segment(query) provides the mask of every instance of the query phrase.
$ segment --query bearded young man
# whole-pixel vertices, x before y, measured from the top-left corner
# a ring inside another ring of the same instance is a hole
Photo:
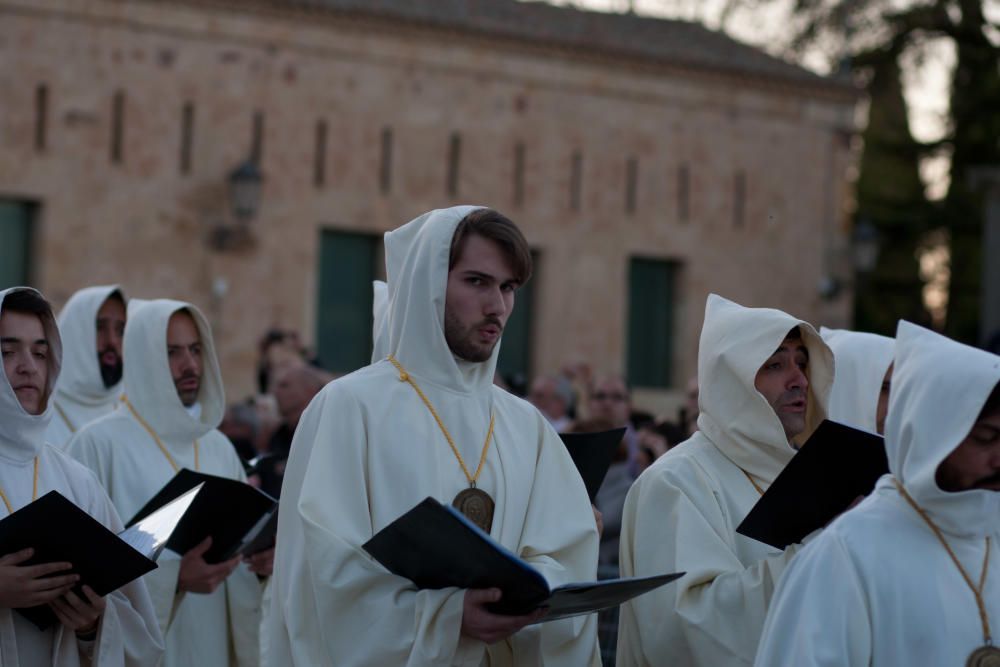
[[[598,534],[586,490],[556,432],[533,406],[492,385],[500,338],[514,305],[516,288],[531,277],[529,246],[515,225],[497,212],[471,206],[429,212],[385,236],[388,293],[386,314],[375,325],[388,333],[385,358],[325,386],[300,419],[285,474],[271,600],[265,620],[265,664],[277,667],[351,667],[357,665],[563,665],[575,667],[599,664],[595,614],[530,626],[540,614],[513,617],[491,614],[485,606],[499,598],[499,590],[418,590],[409,580],[390,574],[363,551],[364,542],[429,495],[446,504],[471,498],[493,514],[482,526],[493,538],[541,571],[552,586],[595,578]]]
[[[114,410],[118,404],[123,373],[122,344],[126,322],[126,301],[119,285],[86,287],[70,297],[57,318],[60,332],[65,344],[63,369],[53,398],[55,414],[46,433],[47,442],[64,448],[73,434],[88,423]]]
[[[121,408],[81,429],[70,442],[66,450],[95,473],[123,517],[131,517],[183,467],[246,482],[243,466],[231,442],[217,430],[226,409],[222,381],[210,328],[200,311],[191,304],[169,300],[151,300],[131,309],[124,341],[125,397]],[[208,538],[185,554],[163,551],[156,569],[145,576],[166,645],[163,667],[202,665],[246,667],[259,664],[259,628],[262,587],[254,573],[269,574],[272,551],[254,557],[253,570],[241,565],[239,557],[211,565],[202,557],[211,545]]]
[[[737,533],[736,528],[824,416],[833,376],[833,355],[811,325],[776,309],[746,308],[713,294],[708,297],[698,356],[699,408],[698,431],[686,441],[668,451],[641,475],[627,495],[622,525],[620,561],[622,576],[645,576],[659,572],[686,571],[674,587],[662,588],[625,603],[621,608],[617,664],[625,666],[663,665],[720,667],[752,664],[775,585],[800,545],[791,545],[782,551]]]
[[[45,664],[55,667],[141,667],[158,664],[164,648],[148,592],[141,581],[134,581],[102,598],[85,585],[80,596],[72,590],[78,580],[70,563],[25,564],[33,556],[31,548],[12,554],[0,554],[0,665],[7,667],[34,667]],[[3,360],[0,387],[0,517],[5,517],[54,489],[112,531],[123,530],[118,514],[93,474],[53,446],[46,444],[43,436],[53,416],[52,393],[60,372],[62,349],[60,336],[49,304],[36,290],[21,287],[0,291],[0,346]],[[60,621],[58,625],[41,630],[13,610],[48,603]],[[58,532],[58,524],[47,527]]]

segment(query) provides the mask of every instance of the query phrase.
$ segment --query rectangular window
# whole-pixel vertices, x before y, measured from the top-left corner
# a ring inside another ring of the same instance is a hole
[[[0,289],[14,286],[30,284],[32,277],[31,264],[33,224],[37,205],[30,202],[0,199]]]
[[[449,140],[448,161],[447,184],[447,194],[452,197],[458,196],[459,177],[460,171],[461,143],[461,136],[457,133],[452,133]]]
[[[638,159],[634,157],[629,157],[626,162],[625,185],[625,212],[630,215],[635,213],[637,208]]]
[[[264,147],[264,135],[265,117],[262,111],[258,110],[254,112],[253,118],[250,159],[258,165],[262,164]]]
[[[642,258],[631,258],[629,270],[628,336],[627,362],[628,376],[634,386],[657,388],[669,387],[671,383],[672,361],[674,333],[675,281],[678,265],[673,261]]]
[[[571,168],[569,188],[570,202],[569,201],[571,211],[577,211],[581,210],[582,200],[583,157],[581,151],[575,151],[571,158]]]
[[[327,124],[325,120],[321,119],[317,121],[315,133],[314,160],[314,170],[313,179],[315,187],[322,187],[325,183],[326,160],[327,144]]]
[[[525,145],[519,141],[514,148],[513,192],[513,204],[518,207],[523,205],[524,201],[525,155]]]
[[[687,164],[683,164],[679,166],[677,174],[677,215],[680,222],[688,222],[690,219],[690,171]]]
[[[41,152],[46,149],[47,139],[48,107],[48,88],[45,84],[41,84],[36,87],[35,96],[35,129],[34,142],[36,151]]]
[[[377,235],[325,229],[321,231],[318,274],[317,335],[316,339],[319,359],[324,368],[339,373],[351,372],[370,363],[372,348],[372,316],[373,296],[372,281],[378,277],[376,266],[381,237]]]
[[[111,125],[111,136],[110,153],[111,161],[116,164],[121,164],[123,161],[123,154],[125,102],[125,95],[123,91],[115,91],[112,102]]]
[[[520,379],[521,384],[532,376],[532,364],[531,343],[533,336],[535,289],[541,276],[540,265],[540,252],[531,250],[534,269],[531,280],[516,290],[514,308],[504,328],[503,339],[497,365],[497,369],[505,380],[517,384]]]
[[[393,153],[393,131],[389,126],[382,129],[379,171],[379,181],[381,192],[387,195],[391,190],[392,185]]]
[[[743,227],[745,223],[746,201],[746,173],[740,169],[734,174],[733,193],[733,225],[738,228]]]
[[[194,131],[194,105],[190,102],[186,102],[182,108],[180,158],[180,173],[187,174],[191,173],[192,163],[193,135]]]

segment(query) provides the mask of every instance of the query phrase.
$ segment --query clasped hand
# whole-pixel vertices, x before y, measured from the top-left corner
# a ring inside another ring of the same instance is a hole
[[[513,616],[496,614],[489,611],[485,606],[500,601],[502,594],[499,588],[465,590],[461,631],[462,635],[490,644],[504,640],[526,626],[538,621],[547,613],[547,609],[539,609],[525,615]]]
[[[105,609],[105,601],[87,586],[83,586],[84,600],[71,590],[80,580],[79,575],[69,573],[73,566],[68,562],[56,562],[31,565],[21,565],[32,557],[34,550],[30,548],[0,557],[0,608],[25,608],[48,604],[63,625],[82,634],[90,633],[96,628]]]
[[[212,545],[212,537],[207,538],[184,554],[181,561],[177,590],[203,594],[211,594],[234,571],[241,561],[241,556],[238,555],[228,560],[215,564],[210,564],[205,561],[203,556]]]

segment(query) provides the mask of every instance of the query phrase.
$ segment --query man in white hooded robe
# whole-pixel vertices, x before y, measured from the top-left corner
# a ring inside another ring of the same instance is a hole
[[[131,517],[183,467],[246,482],[243,466],[230,441],[217,430],[225,409],[223,386],[210,328],[200,311],[189,303],[160,299],[131,308],[124,341],[125,395],[121,408],[81,429],[69,443],[67,452],[93,470],[123,517]],[[239,562],[239,558],[210,566],[201,556],[209,546],[207,540],[184,555],[165,551],[159,560],[159,568],[145,576],[166,645],[164,667],[259,665],[259,631],[262,588],[255,574]]]
[[[874,433],[883,434],[891,383],[894,339],[876,334],[821,327],[820,334],[834,354],[836,376],[830,396],[828,414],[829,419]]]
[[[117,512],[91,472],[43,440],[52,415],[52,392],[60,371],[62,347],[59,332],[47,301],[34,289],[18,287],[0,291],[0,344],[3,360],[0,382],[0,493],[4,503],[0,510],[5,517],[54,489],[115,533],[123,529]],[[83,602],[69,590],[76,578],[64,563],[22,566],[31,553],[0,554],[0,664],[4,667],[36,667],[47,664],[56,667],[145,667],[158,664],[164,648],[147,589],[139,579],[87,605],[78,604],[73,627],[62,623],[42,631],[11,608],[47,603],[65,604],[64,599],[72,595],[75,603]],[[99,613],[96,628],[79,625]]]
[[[495,500],[490,536],[537,568],[552,586],[596,577],[598,535],[586,490],[557,434],[536,408],[492,385],[502,329],[513,305],[514,288],[530,274],[530,253],[519,271],[512,263],[514,252],[474,230],[463,237],[453,266],[452,243],[461,220],[497,226],[498,213],[471,206],[429,212],[385,236],[388,281],[387,317],[379,317],[374,328],[388,327],[386,358],[327,385],[313,401],[299,423],[285,476],[270,605],[266,615],[266,665],[277,667],[352,667],[358,665],[403,665],[582,666],[599,664],[595,614],[526,626],[536,615],[511,618],[487,614],[483,607],[497,591],[419,590],[409,580],[390,574],[360,547],[372,536],[429,495],[446,504],[471,485],[442,431],[446,429],[469,472],[484,460],[475,485]],[[401,381],[401,369],[418,385],[441,420],[441,428],[410,382]]]
[[[880,478],[873,493],[855,508],[839,517],[798,555],[779,585],[765,628],[756,664],[762,667],[893,667],[899,665],[954,666],[1000,664],[1000,651],[993,647],[991,661],[977,662],[968,659],[1000,633],[1000,391],[1000,357],[959,343],[902,320],[896,334],[894,376],[884,439],[891,473]]]
[[[126,302],[119,285],[89,287],[79,290],[68,300],[59,315],[58,324],[65,346],[63,366],[53,399],[55,414],[46,433],[46,441],[59,447],[64,447],[75,432],[88,423],[114,410],[117,406],[121,391],[122,365],[122,343],[126,321]]]
[[[623,666],[667,665],[717,667],[752,664],[774,586],[800,545],[791,545],[783,551],[736,533],[736,528],[808,436],[823,419],[833,376],[832,354],[812,326],[776,309],[746,308],[713,294],[708,297],[698,356],[699,405],[698,430],[691,438],[670,450],[639,476],[626,498],[621,540],[620,565],[623,576],[643,576],[675,571],[687,572],[677,583],[624,603],[620,612],[617,663]]]

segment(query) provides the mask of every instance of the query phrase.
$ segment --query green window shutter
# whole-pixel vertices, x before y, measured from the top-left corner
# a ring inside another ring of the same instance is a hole
[[[33,207],[30,203],[0,200],[0,289],[13,286],[28,284],[30,276],[31,223]]]
[[[515,307],[504,328],[497,368],[504,378],[525,381],[529,378],[531,369],[531,345],[534,299],[534,285],[538,278],[537,269],[534,277],[518,289],[515,296]],[[536,270],[538,265],[538,254],[532,253]]]
[[[675,263],[661,260],[634,258],[630,260],[629,275],[629,296],[627,365],[629,381],[635,386],[646,387],[668,387],[671,383],[671,365],[673,348]]]
[[[376,245],[381,238],[374,235],[327,230],[322,230],[321,236],[317,316],[317,348],[319,359],[324,367],[338,373],[351,372],[370,363],[372,344],[372,309],[373,305],[372,282],[375,278]]]

